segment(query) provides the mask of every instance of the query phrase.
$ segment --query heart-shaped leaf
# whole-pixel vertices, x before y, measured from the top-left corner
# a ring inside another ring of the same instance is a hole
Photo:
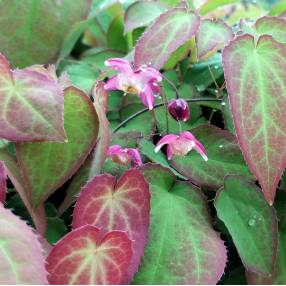
[[[6,195],[6,172],[5,167],[3,161],[0,161],[0,202],[4,204],[5,203]]]
[[[284,117],[284,113],[286,105],[286,48],[274,40],[271,36],[263,35],[256,41],[253,36],[247,34],[238,37],[227,46],[223,51],[223,61],[225,77],[230,100],[231,110],[239,143],[245,158],[251,170],[260,183],[266,199],[271,204],[273,203],[277,186],[286,164],[286,129]]]
[[[120,231],[114,231],[107,233],[103,238],[100,233],[98,228],[87,225],[72,231],[68,234],[54,246],[47,259],[47,270],[49,274],[48,278],[50,284],[76,284],[93,285],[120,284],[123,276],[126,272],[132,255],[131,245],[131,241],[125,233]]]
[[[219,49],[225,46],[233,37],[232,29],[224,22],[221,20],[216,20],[216,21],[208,19],[201,20],[199,29],[197,35],[196,34],[197,54],[199,59],[206,58],[208,57]]]
[[[45,140],[52,141],[65,141],[66,138],[63,123],[63,93],[60,85],[56,80],[51,78],[43,73],[28,69],[10,71],[9,63],[4,56],[0,53],[0,137],[13,141],[41,141]]]
[[[98,118],[96,112],[92,103],[86,95],[81,91],[73,87],[71,87],[65,90],[65,112],[64,116],[65,120],[65,129],[67,133],[68,143],[43,142],[37,143],[20,143],[16,145],[17,156],[23,175],[25,186],[29,193],[30,200],[34,206],[38,205],[42,202],[76,172],[82,164],[94,146],[96,142],[98,130]]]
[[[138,67],[145,64],[151,64],[154,68],[160,69],[168,59],[170,55],[182,45],[193,37],[199,28],[200,21],[199,16],[192,12],[191,12],[184,8],[174,8],[160,15],[155,21],[144,33],[138,42],[135,47],[134,64]]]
[[[45,264],[40,243],[30,227],[11,212],[0,204],[0,226],[1,224],[0,233],[0,284],[47,284]]]
[[[90,224],[99,228],[103,231],[119,230],[126,231],[129,237],[132,241],[133,256],[128,270],[127,277],[124,277],[124,284],[129,283],[138,268],[141,258],[144,252],[144,247],[146,243],[149,224],[150,200],[149,187],[139,170],[135,169],[131,169],[124,173],[116,184],[116,178],[108,174],[104,174],[96,177],[90,181],[84,186],[76,203],[73,215],[73,228],[77,228],[86,224]]]
[[[224,188],[218,192],[215,202],[215,206],[217,211],[218,217],[223,221],[229,232],[246,269],[271,275],[276,255],[278,230],[277,220],[274,208],[269,206],[264,198],[262,193],[259,188],[254,185],[244,181],[241,177],[233,175],[226,176]]]
[[[173,285],[186,284],[216,284],[224,272],[226,261],[226,249],[223,242],[220,238],[218,233],[214,231],[212,225],[207,208],[207,204],[200,190],[188,182],[176,181],[175,178],[169,170],[158,165],[147,164],[142,169],[145,178],[149,181],[151,189],[151,217],[148,240],[143,258],[143,262],[134,280],[134,284],[169,284]]]
[[[195,137],[203,144],[206,149],[208,157],[208,161],[206,163],[197,152],[192,151],[186,156],[174,156],[170,163],[173,168],[199,186],[217,189],[222,186],[224,177],[228,174],[240,174],[251,179],[251,175],[244,161],[243,157],[236,140],[235,136],[227,131],[218,128],[214,126],[206,125],[201,125],[191,130]]]
[[[4,54],[9,55],[13,67],[25,67],[36,63],[41,64],[49,63],[56,60],[62,45],[64,39],[72,28],[72,25],[75,24],[86,17],[91,4],[91,0],[63,1],[58,1],[42,0],[44,1],[32,0],[19,1],[17,0],[5,0],[0,2],[0,24],[1,28],[0,39],[0,49]]]

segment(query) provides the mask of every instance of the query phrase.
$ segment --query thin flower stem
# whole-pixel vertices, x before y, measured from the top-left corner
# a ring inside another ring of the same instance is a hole
[[[182,132],[182,128],[181,123],[179,120],[178,122],[180,134]]]
[[[112,134],[114,134],[119,130],[126,124],[131,121],[135,118],[149,111],[149,109],[145,108],[147,109],[143,109],[135,113],[120,123],[112,132]],[[188,102],[221,102],[222,100],[223,99],[215,98],[192,98],[190,99],[184,99]],[[155,114],[154,109],[155,109],[164,105],[165,104],[161,102],[161,103],[155,105],[153,111]]]
[[[162,95],[165,108],[165,113],[166,125],[167,133],[169,133],[169,125],[168,110],[168,104],[166,95],[164,91],[163,90]]]
[[[162,76],[174,90],[176,94],[176,98],[179,98],[180,97],[179,94],[177,87],[174,85],[174,83],[165,76],[162,74]]]
[[[208,68],[213,81],[218,91],[220,89],[217,83],[214,75],[212,71],[210,66],[208,64]]]

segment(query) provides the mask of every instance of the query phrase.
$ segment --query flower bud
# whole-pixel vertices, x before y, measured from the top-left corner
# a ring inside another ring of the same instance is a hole
[[[171,115],[175,120],[180,121],[184,121],[184,122],[188,121],[190,117],[190,113],[189,109],[188,104],[184,99],[180,99],[180,98],[178,99],[173,99],[169,102],[168,106],[168,110]]]

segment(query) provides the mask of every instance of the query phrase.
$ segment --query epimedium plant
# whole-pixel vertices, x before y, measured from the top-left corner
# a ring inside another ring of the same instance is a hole
[[[285,257],[286,253],[285,218],[286,195],[284,178],[286,133],[284,114],[286,103],[286,1],[271,5],[266,1],[242,4],[238,1],[181,1],[171,0],[149,1],[84,0],[76,1],[27,1],[5,0],[0,3],[0,135],[0,284],[247,284],[286,284]]]

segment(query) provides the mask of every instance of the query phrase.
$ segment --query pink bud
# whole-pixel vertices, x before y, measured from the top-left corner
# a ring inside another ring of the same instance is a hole
[[[190,113],[189,109],[188,104],[184,99],[180,99],[180,98],[178,99],[173,99],[169,102],[168,106],[168,110],[171,115],[175,120],[180,121],[188,121],[190,117]]]

